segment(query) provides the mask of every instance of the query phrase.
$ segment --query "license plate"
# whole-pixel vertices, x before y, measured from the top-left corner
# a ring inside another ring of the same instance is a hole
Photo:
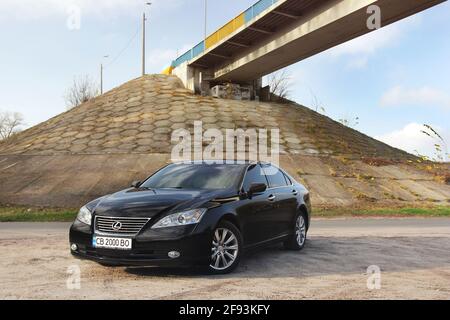
[[[103,237],[99,236],[94,236],[93,239],[92,243],[94,248],[104,248],[108,249],[127,250],[131,250],[132,248],[132,239],[124,238]]]

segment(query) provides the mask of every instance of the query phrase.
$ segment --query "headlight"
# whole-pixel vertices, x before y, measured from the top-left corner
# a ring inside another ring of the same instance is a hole
[[[79,211],[77,218],[79,221],[88,225],[91,225],[92,218],[92,214],[84,205]]]
[[[196,209],[182,212],[170,215],[165,217],[159,221],[152,227],[153,229],[160,228],[180,226],[187,225],[195,224],[199,223],[202,217],[207,210],[203,208],[201,209]]]

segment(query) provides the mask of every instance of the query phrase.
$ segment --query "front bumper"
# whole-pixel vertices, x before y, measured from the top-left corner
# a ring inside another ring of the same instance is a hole
[[[100,263],[121,266],[175,266],[180,267],[184,266],[203,265],[208,264],[210,259],[210,235],[207,231],[202,232],[196,231],[196,228],[182,230],[178,228],[175,233],[168,230],[148,230],[132,238],[132,250],[118,250],[94,248],[92,244],[93,233],[90,226],[75,222],[70,229],[70,244],[77,244],[77,250],[70,250],[73,256],[80,259],[87,259]],[[178,258],[169,258],[168,253],[175,250],[181,254]]]

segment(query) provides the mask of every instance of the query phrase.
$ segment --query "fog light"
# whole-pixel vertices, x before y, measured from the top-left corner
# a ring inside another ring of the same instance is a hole
[[[71,250],[73,251],[77,251],[78,250],[78,246],[75,244],[71,244]]]
[[[180,256],[180,252],[176,251],[172,251],[168,253],[168,256],[173,259],[179,258]]]

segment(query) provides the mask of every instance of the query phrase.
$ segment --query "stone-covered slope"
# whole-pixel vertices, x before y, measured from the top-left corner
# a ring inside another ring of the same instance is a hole
[[[77,207],[94,198],[127,187],[132,180],[144,178],[170,161],[171,144],[170,139],[172,130],[179,128],[192,129],[194,121],[202,120],[204,129],[215,128],[223,129],[246,128],[279,128],[281,137],[281,165],[310,189],[314,205],[328,206],[357,205],[384,205],[449,204],[450,186],[438,181],[436,172],[448,174],[448,167],[435,168],[425,164],[419,164],[415,157],[361,134],[307,108],[297,105],[221,100],[194,95],[183,87],[179,79],[173,76],[150,75],[129,82],[91,101],[16,135],[13,139],[0,143],[0,203],[69,207]]]
[[[7,143],[0,143],[0,154],[26,154],[41,155],[66,154],[170,153],[171,149],[170,137],[173,130],[179,128],[192,129],[194,121],[201,120],[204,128],[232,129],[237,128],[279,128],[281,132],[281,152],[289,154],[312,155],[343,155],[350,158],[371,157],[379,157],[393,159],[412,159],[411,155],[382,143],[332,120],[305,107],[297,105],[222,100],[194,95],[183,87],[179,79],[173,76],[151,75],[129,82],[93,100],[23,132]]]

